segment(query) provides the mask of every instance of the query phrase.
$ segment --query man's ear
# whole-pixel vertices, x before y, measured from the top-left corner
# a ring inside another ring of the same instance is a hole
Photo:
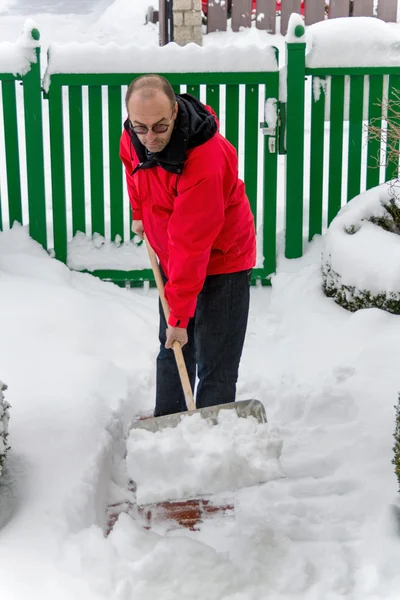
[[[178,112],[178,104],[176,101],[175,104],[173,114],[173,118],[176,119]]]

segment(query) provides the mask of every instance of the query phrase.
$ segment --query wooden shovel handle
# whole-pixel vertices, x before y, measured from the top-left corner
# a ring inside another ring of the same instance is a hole
[[[197,409],[195,403],[190,382],[187,371],[180,343],[176,339],[172,344],[180,379],[188,411]],[[170,310],[164,294],[164,284],[156,256],[148,241],[146,236],[144,234],[144,239],[155,279],[159,294],[165,317],[166,323],[168,321]]]

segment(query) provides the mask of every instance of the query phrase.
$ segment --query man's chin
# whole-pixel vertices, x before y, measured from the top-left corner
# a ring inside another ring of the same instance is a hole
[[[163,148],[165,146],[158,144],[154,145],[146,145],[146,147],[148,151],[153,153],[160,152]]]

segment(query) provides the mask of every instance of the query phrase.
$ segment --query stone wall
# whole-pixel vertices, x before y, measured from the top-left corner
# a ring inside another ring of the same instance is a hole
[[[194,42],[202,46],[202,23],[201,0],[173,0],[174,37],[174,41],[178,44],[183,46],[188,43]]]

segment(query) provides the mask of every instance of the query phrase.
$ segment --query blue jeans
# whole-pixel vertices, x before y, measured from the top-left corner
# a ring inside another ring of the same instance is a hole
[[[199,380],[196,397],[196,408],[201,408],[235,401],[237,378],[247,325],[249,309],[250,285],[251,270],[233,273],[207,276],[203,288],[198,296],[195,316],[188,322],[188,342],[182,349],[191,384],[194,391],[196,376],[196,367]],[[161,303],[159,303],[160,317],[160,328],[159,332],[160,350],[157,360],[155,417],[187,410],[175,360],[173,349],[165,349],[166,333],[167,326],[163,313]]]

